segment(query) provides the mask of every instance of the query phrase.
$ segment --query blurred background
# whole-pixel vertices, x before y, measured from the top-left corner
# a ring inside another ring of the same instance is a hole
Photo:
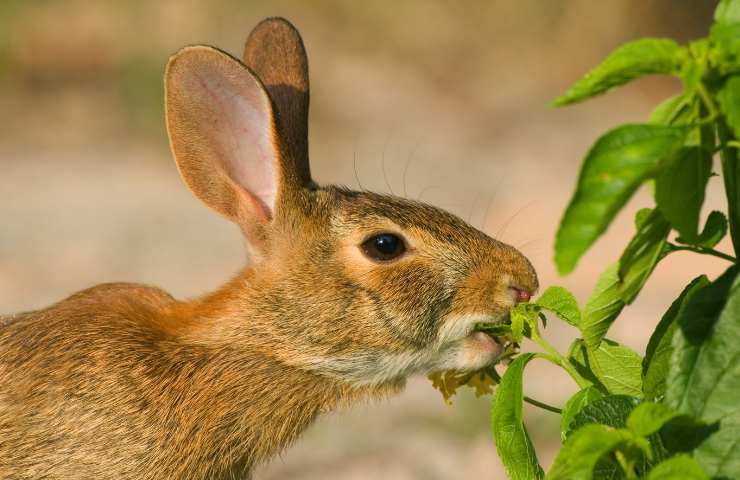
[[[162,73],[168,56],[185,44],[213,43],[239,57],[248,31],[265,16],[282,15],[293,21],[302,32],[310,59],[312,98],[310,137],[312,169],[318,182],[343,184],[423,199],[458,214],[486,232],[521,249],[538,269],[542,286],[558,284],[571,288],[585,302],[599,272],[617,257],[631,235],[634,210],[651,204],[647,193],[641,191],[570,277],[558,278],[552,264],[552,244],[558,220],[572,192],[582,157],[599,134],[621,123],[644,121],[654,105],[680,88],[674,79],[651,78],[582,105],[554,111],[546,104],[620,43],[643,36],[670,36],[683,42],[705,35],[715,3],[704,0],[626,0],[600,3],[591,0],[381,1],[376,2],[184,0],[98,2],[91,0],[4,0],[0,2],[0,314],[38,308],[98,282],[133,281],[159,285],[179,297],[195,296],[214,288],[242,267],[245,252],[237,229],[202,206],[182,185],[169,153],[163,120]],[[412,379],[403,396],[358,407],[322,418],[290,450],[257,472],[256,479],[412,479],[505,478],[488,431],[489,398],[476,399],[466,391],[449,408],[425,378]],[[681,287],[700,272],[716,275],[723,267],[719,260],[677,253],[662,262],[637,301],[623,312],[611,336],[643,353],[649,333]],[[528,369],[524,387],[530,396],[561,406],[576,387],[552,367],[535,362]],[[557,416],[527,408],[528,425],[545,467],[551,463],[559,440]],[[576,333],[553,321],[546,333],[563,350]],[[725,207],[717,179],[712,179],[704,212]]]

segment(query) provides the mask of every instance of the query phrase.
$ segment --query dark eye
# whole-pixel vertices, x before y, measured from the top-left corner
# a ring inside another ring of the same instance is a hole
[[[373,260],[382,261],[388,261],[393,260],[399,257],[405,252],[406,248],[403,239],[397,235],[390,233],[382,233],[373,236],[366,240],[362,245],[362,249],[365,254]]]

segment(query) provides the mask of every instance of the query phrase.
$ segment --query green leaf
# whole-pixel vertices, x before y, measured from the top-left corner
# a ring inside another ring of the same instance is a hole
[[[604,398],[604,394],[595,387],[591,386],[581,390],[574,394],[568,401],[565,406],[561,415],[561,440],[564,441],[570,429],[570,425],[577,414],[579,414],[582,409],[597,400]]]
[[[511,324],[479,323],[475,325],[475,331],[482,331],[490,334],[496,337],[504,337],[512,334]]]
[[[524,367],[535,355],[531,353],[525,353],[516,358],[508,367],[497,388],[492,406],[492,431],[498,453],[506,469],[509,478],[515,480],[543,479],[544,473],[538,462],[536,454],[523,422],[522,408],[523,400],[523,389],[522,380]]]
[[[595,423],[617,428],[625,428],[627,419],[631,411],[640,403],[640,399],[627,395],[609,395],[592,402],[586,406],[576,415],[571,423],[567,436],[573,432],[588,424]]]
[[[563,287],[553,286],[545,290],[535,303],[541,307],[554,313],[560,318],[575,327],[579,327],[581,322],[581,312],[577,302],[573,294]]]
[[[647,480],[710,480],[699,464],[692,458],[688,455],[682,454],[673,457],[659,464],[652,469],[648,475]]]
[[[622,445],[634,440],[634,436],[629,431],[611,428],[603,425],[588,424],[569,435],[564,445],[558,453],[550,470],[545,478],[549,480],[589,480],[593,478],[593,472],[599,461]]]
[[[722,148],[720,152],[722,171],[722,175],[724,183],[728,206],[728,220],[730,232],[734,250],[736,254],[740,253],[740,161],[738,149],[734,148]],[[725,144],[729,141],[735,139],[724,121],[721,118],[717,123],[717,132],[721,143]]]
[[[631,303],[642,288],[658,262],[663,255],[667,236],[670,231],[670,226],[659,210],[653,209],[638,225],[638,230],[626,248],[619,260],[619,269],[618,273],[620,278],[619,293],[622,300],[626,304]]]
[[[715,10],[714,17],[715,22],[720,23],[740,23],[740,0],[721,0]]]
[[[635,407],[629,415],[626,422],[629,429],[633,431],[636,435],[646,437],[658,431],[669,421],[681,415],[680,413],[663,404],[651,402],[645,402]]]
[[[705,275],[694,279],[681,293],[664,314],[652,335],[648,344],[642,366],[643,390],[646,399],[651,400],[660,398],[665,394],[666,378],[670,365],[671,356],[673,351],[672,339],[676,326],[675,320],[678,315],[680,309],[691,296],[710,283]]]
[[[740,410],[737,406],[740,389],[740,299],[740,280],[737,267],[732,267],[714,282],[695,293],[680,311],[676,320],[678,327],[673,340],[674,351],[667,382],[666,404],[707,424],[718,423],[719,430],[701,443],[694,452],[694,457],[711,477],[740,478]]]
[[[710,39],[714,47],[712,57],[713,63],[722,75],[737,73],[740,69],[740,23],[730,23],[720,22],[714,24],[710,30]]]
[[[526,332],[532,328],[531,325],[537,322],[539,314],[539,310],[536,305],[529,303],[520,303],[511,309],[510,313],[512,337],[516,343],[521,343]]]
[[[681,148],[676,154],[674,159],[661,172],[656,179],[655,199],[658,207],[673,228],[689,243],[696,241],[698,237],[698,228],[700,211],[704,201],[706,185],[711,175],[712,163],[712,154],[699,146]]]
[[[686,50],[670,39],[645,38],[621,45],[606,57],[604,61],[593,70],[589,72],[563,95],[553,102],[553,106],[562,106],[578,102],[603,93],[616,86],[622,85],[636,78],[651,74],[668,74],[677,73],[687,56]]]
[[[588,349],[587,354],[593,373],[611,394],[620,394],[638,396],[642,396],[642,359],[637,353],[627,347],[612,341],[604,339],[595,350]]]
[[[709,215],[702,231],[694,242],[689,242],[680,237],[676,238],[677,243],[696,245],[708,248],[712,248],[718,244],[727,233],[728,223],[726,216],[721,211],[712,211]]]
[[[619,262],[608,267],[600,276],[591,295],[587,301],[583,313],[581,328],[586,344],[591,348],[596,348],[612,323],[620,313],[625,304],[621,295],[619,274],[618,276]]]
[[[680,95],[673,96],[663,101],[654,109],[649,118],[649,123],[654,124],[667,125],[671,125],[680,115],[686,109],[690,102],[690,98],[683,94],[678,94]]]
[[[606,387],[601,384],[600,380],[596,377],[591,368],[590,362],[588,358],[586,345],[582,339],[575,339],[572,343],[568,351],[567,358],[569,362],[574,368],[580,377],[579,385],[592,385],[604,394],[608,393]]]
[[[661,161],[671,156],[684,141],[685,129],[660,125],[636,124],[617,127],[599,138],[586,156],[579,177],[576,190],[561,221],[556,237],[555,260],[558,270],[562,275],[571,272],[581,256],[605,230],[614,217],[642,182],[657,172]]]
[[[731,128],[735,138],[740,138],[740,76],[735,75],[729,78],[720,89],[717,95],[719,106],[726,119],[727,123]]]

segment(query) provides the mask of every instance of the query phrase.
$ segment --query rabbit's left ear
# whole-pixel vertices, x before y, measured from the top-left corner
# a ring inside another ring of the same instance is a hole
[[[272,99],[275,109],[278,136],[286,153],[284,160],[291,164],[286,170],[295,174],[297,178],[293,179],[297,185],[305,185],[311,182],[308,158],[308,119],[309,97],[308,62],[304,46],[300,35],[296,28],[284,18],[272,17],[264,20],[255,27],[247,39],[244,50],[243,61],[259,78]]]

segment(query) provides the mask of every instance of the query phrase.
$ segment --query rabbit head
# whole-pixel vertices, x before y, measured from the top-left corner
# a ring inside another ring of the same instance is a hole
[[[477,322],[502,322],[515,302],[527,299],[538,288],[536,275],[529,261],[514,248],[493,239],[452,214],[426,204],[397,197],[316,184],[311,178],[308,160],[307,126],[309,97],[307,60],[299,34],[286,20],[272,18],[260,23],[248,40],[242,62],[215,48],[204,46],[185,47],[170,59],[166,73],[166,116],[171,147],[183,179],[199,199],[238,225],[247,239],[251,265],[231,285],[227,296],[231,305],[223,314],[223,337],[212,340],[226,342],[234,348],[256,343],[287,364],[363,386],[401,381],[410,374],[452,369],[473,371],[495,360],[501,349],[494,339],[473,329]]]

